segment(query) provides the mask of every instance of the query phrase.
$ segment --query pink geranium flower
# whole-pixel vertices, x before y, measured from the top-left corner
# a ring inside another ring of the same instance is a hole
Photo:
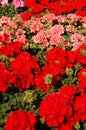
[[[9,4],[8,1],[9,0],[3,0],[0,2],[2,6],[7,6]]]
[[[51,13],[49,13],[45,15],[41,18],[42,23],[43,22],[47,22],[52,23],[52,21],[56,18],[55,14]]]
[[[12,4],[17,8],[20,7],[24,7],[24,2],[21,0],[13,0]]]
[[[65,41],[64,37],[63,36],[59,36],[55,35],[51,37],[50,40],[50,44],[53,45],[58,45],[58,43],[64,43]]]
[[[66,27],[66,31],[71,32],[73,31],[74,27],[73,25],[67,25]]]
[[[38,20],[35,20],[37,21],[34,21],[31,23],[30,28],[31,32],[37,32],[45,28],[43,27],[42,23]]]

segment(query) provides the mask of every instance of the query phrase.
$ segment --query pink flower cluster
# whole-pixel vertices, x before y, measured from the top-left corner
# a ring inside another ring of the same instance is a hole
[[[12,3],[16,8],[23,7],[25,6],[23,5],[25,5],[23,0],[13,0]]]
[[[84,17],[78,16],[75,14],[69,14],[66,16],[61,16],[63,15],[57,16],[56,15],[52,13],[49,13],[47,14],[42,17],[39,18],[41,19],[37,19],[37,18],[31,21],[29,19],[30,23],[30,31],[34,33],[34,36],[32,38],[35,43],[41,44],[48,47],[49,45],[53,45],[58,46],[59,43],[61,43],[66,46],[70,46],[70,42],[71,43],[73,50],[73,51],[77,49],[78,49],[79,46],[86,42],[86,37],[85,32],[86,34],[85,28],[85,24],[86,24],[85,20],[86,18]]]
[[[0,25],[1,29],[0,34],[0,45],[4,44],[8,44],[14,41],[21,41],[19,42],[23,41],[21,42],[26,46],[28,46],[29,42],[28,44],[28,40],[25,35],[25,30],[19,28],[19,23],[20,25],[23,24],[21,19],[20,18],[21,22],[17,22],[16,19],[18,20],[19,19],[19,15],[17,19],[16,16],[12,19],[6,16],[2,16],[0,20]]]
[[[2,6],[7,6],[9,4],[8,1],[9,0],[1,0],[0,3]]]

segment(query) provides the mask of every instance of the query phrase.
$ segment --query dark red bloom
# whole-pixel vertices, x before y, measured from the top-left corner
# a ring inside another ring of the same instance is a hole
[[[67,57],[66,53],[67,52],[59,47],[55,47],[49,51],[48,52],[46,55],[47,60],[45,61],[51,63],[51,62],[55,62],[59,64],[65,65],[66,61],[66,55]]]
[[[32,12],[24,12],[20,14],[20,15],[24,22],[25,21],[27,20],[30,19],[33,14]]]
[[[36,1],[37,0],[26,0],[25,2],[25,6],[29,8],[30,8],[35,5]]]
[[[86,122],[86,94],[82,94],[82,95],[77,97],[74,104],[74,108],[76,113],[76,119],[78,123],[80,120],[85,120]]]
[[[12,83],[13,83],[13,79],[14,79],[12,76],[11,72],[7,70],[6,66],[1,63],[0,64],[0,91],[2,92],[6,92],[8,88],[8,85]]]
[[[75,95],[76,94],[78,93],[78,89],[77,91],[76,86],[70,85],[66,85],[68,86],[64,86],[60,88],[60,92],[63,94],[67,95],[69,97],[70,103],[73,103]]]
[[[38,72],[39,73],[40,70],[37,61],[38,63],[38,59],[26,52],[23,52],[21,53],[16,57],[14,61],[12,61],[10,65],[10,69],[13,75],[16,79],[15,84],[14,82],[14,87],[18,88],[21,92],[22,91],[25,89],[30,88],[31,85],[33,85],[35,76]]]
[[[55,88],[57,88],[58,84],[59,79],[60,81],[61,69],[58,64],[54,63],[53,63],[43,66],[42,71],[39,75],[36,76],[35,83],[36,88],[44,89],[43,90],[46,94],[50,89]]]
[[[79,82],[78,87],[81,91],[82,92],[86,92],[86,67],[82,69],[81,69],[78,74]]]
[[[34,127],[35,123],[36,125],[37,120],[34,113],[29,112],[31,111],[24,112],[26,111],[17,110],[12,112],[8,115],[8,118],[5,124],[5,130],[35,130]]]
[[[3,55],[10,56],[16,56],[17,55],[22,51],[23,43],[18,41],[15,41],[15,42],[8,44],[7,44],[4,46],[0,47],[0,55],[5,54]]]
[[[63,94],[58,93],[60,92],[56,92],[54,93],[49,95],[45,98],[43,100],[40,105],[39,110],[40,115],[43,119],[44,117],[45,123],[46,124],[51,127],[54,126],[54,127],[58,127],[58,128],[65,122],[67,123],[68,121],[68,125],[69,123],[71,128],[73,126],[75,121],[73,120],[72,124],[71,121],[70,121],[72,117],[73,114],[74,116],[73,110],[70,104],[67,96]]]
[[[43,6],[39,4],[35,4],[34,6],[32,6],[31,10],[32,9],[34,13],[37,13],[43,11]]]

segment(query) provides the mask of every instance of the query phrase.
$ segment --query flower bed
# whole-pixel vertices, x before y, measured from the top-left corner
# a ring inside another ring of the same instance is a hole
[[[86,82],[85,84],[86,78],[86,16],[77,15],[74,13],[68,13],[76,10],[76,14],[80,11],[85,11],[84,7],[86,6],[84,0],[82,6],[80,6],[80,0],[74,1],[75,0],[65,1],[54,1],[56,0],[50,1],[45,0],[37,1],[33,0],[33,2],[26,0],[25,4],[33,10],[31,12],[23,12],[12,17],[2,16],[0,19],[0,109],[0,130],[85,130],[86,128]],[[40,12],[44,10],[44,8],[51,10],[45,13],[40,15],[40,17],[37,17]],[[54,8],[60,4],[59,8]],[[18,7],[14,2],[16,8]],[[53,5],[56,5],[53,9]],[[68,9],[70,5],[70,10]]]

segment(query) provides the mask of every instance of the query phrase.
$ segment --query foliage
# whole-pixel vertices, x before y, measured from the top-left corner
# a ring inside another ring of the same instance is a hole
[[[10,5],[4,7],[0,7],[0,18],[3,16],[13,17],[17,14],[17,10],[12,4],[8,4]]]

